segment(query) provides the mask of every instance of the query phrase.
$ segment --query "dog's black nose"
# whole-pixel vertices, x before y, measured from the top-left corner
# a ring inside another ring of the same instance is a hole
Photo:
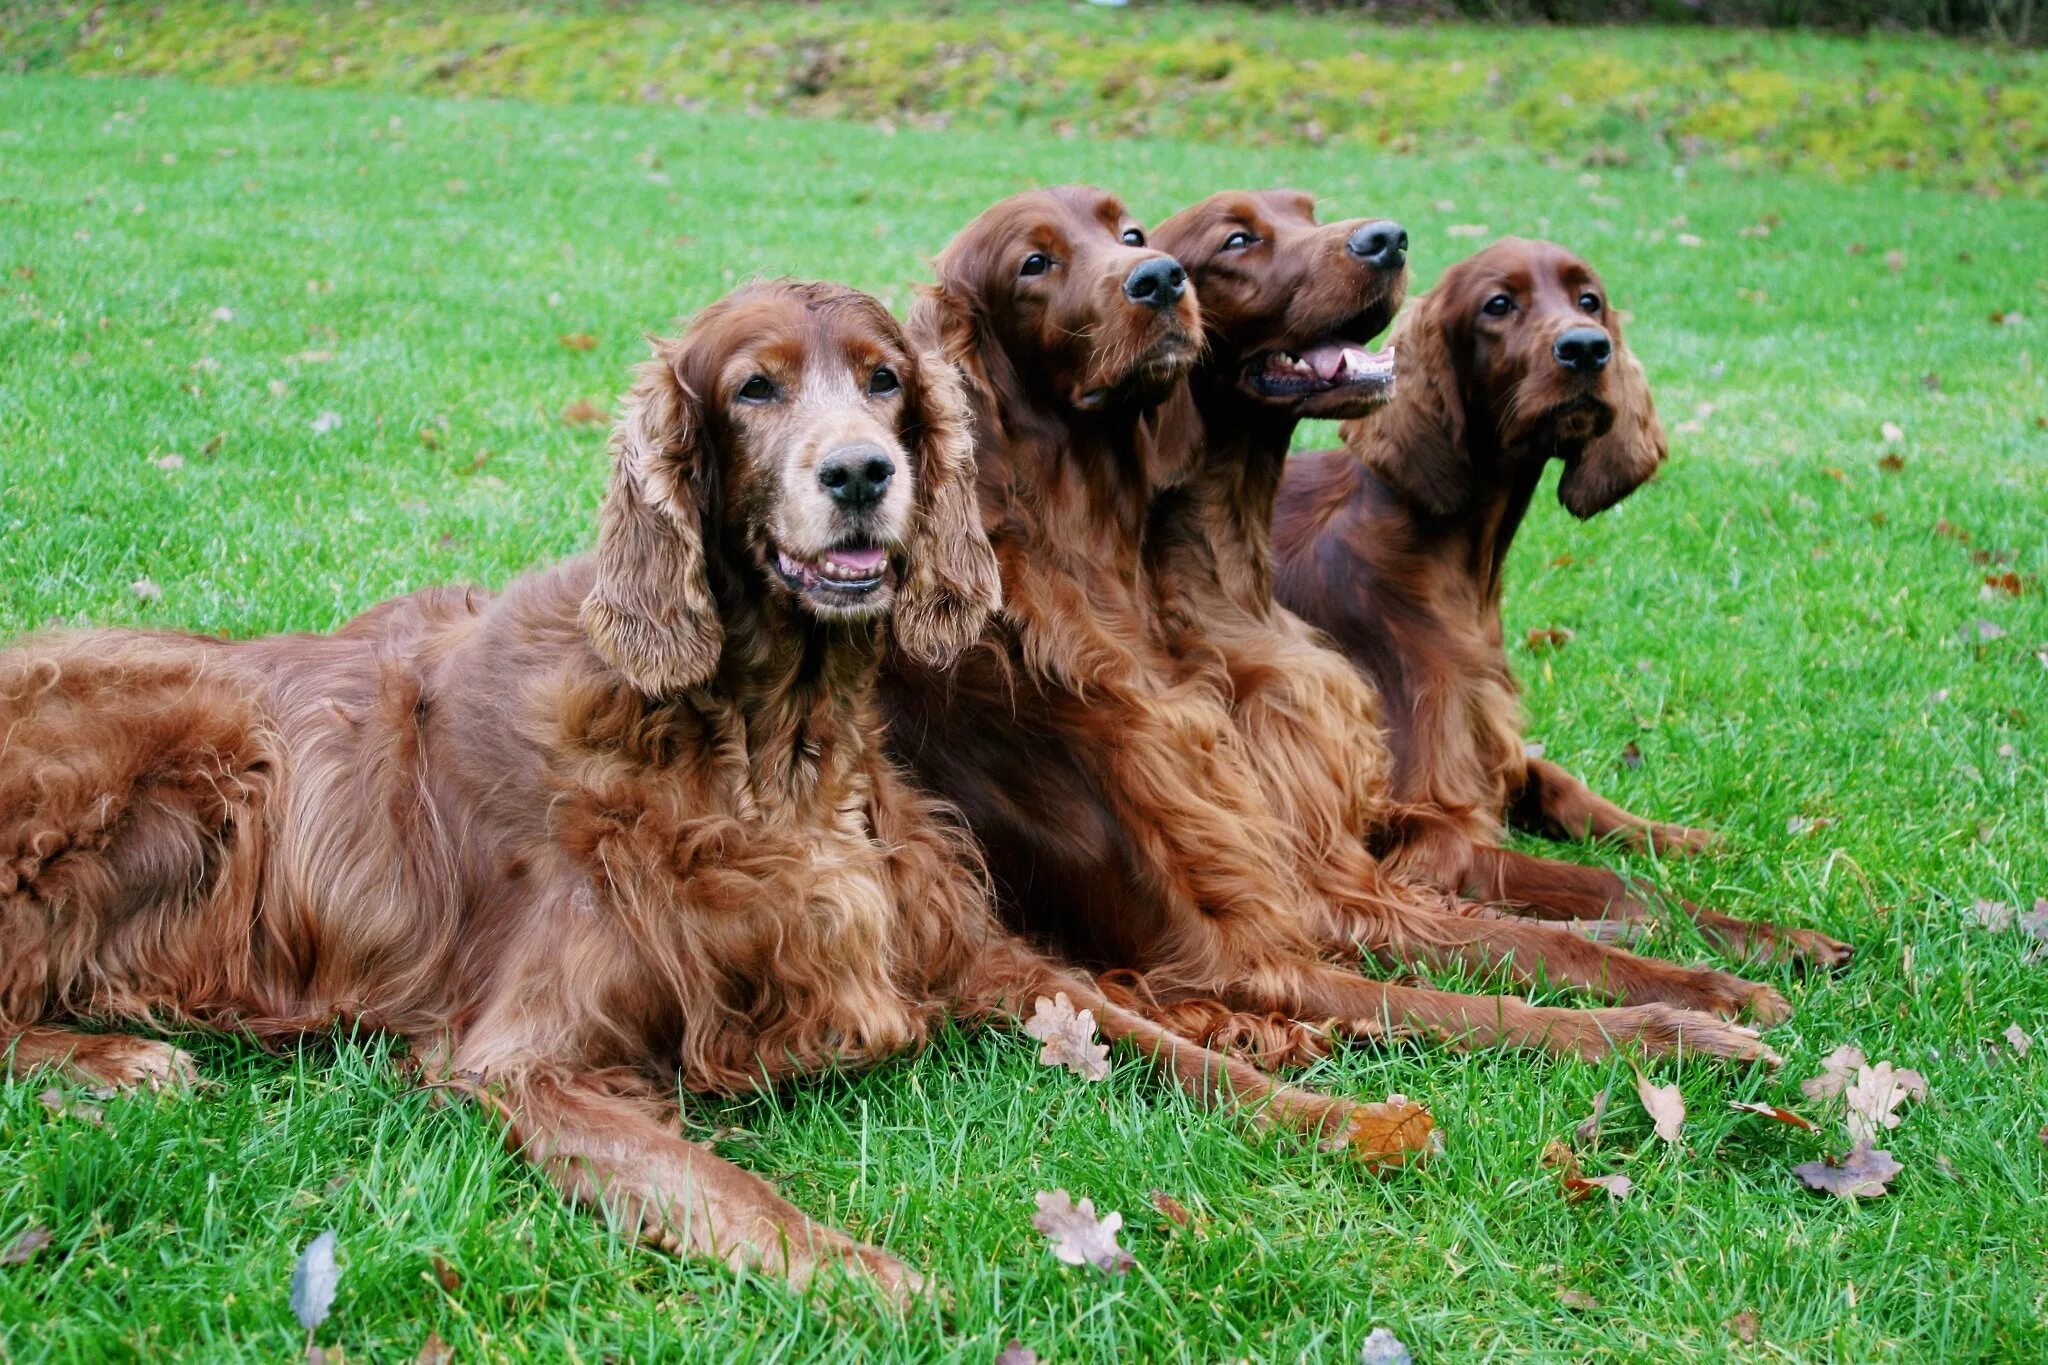
[[[1359,226],[1348,238],[1347,247],[1352,254],[1383,270],[1391,271],[1399,269],[1405,262],[1409,244],[1408,234],[1400,224],[1391,220],[1375,220]]]
[[[1554,343],[1553,352],[1559,363],[1569,370],[1580,373],[1594,373],[1604,368],[1610,359],[1612,348],[1607,332],[1597,327],[1581,326],[1568,329]]]
[[[1123,293],[1131,301],[1162,309],[1172,306],[1182,298],[1186,291],[1186,271],[1176,259],[1161,256],[1146,260],[1133,269],[1123,283]]]
[[[839,449],[828,455],[820,465],[818,479],[836,504],[847,510],[860,510],[871,506],[883,499],[894,473],[894,462],[886,452],[876,445],[863,444]]]

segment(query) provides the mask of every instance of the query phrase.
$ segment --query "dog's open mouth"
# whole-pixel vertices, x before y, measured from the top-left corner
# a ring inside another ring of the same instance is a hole
[[[1391,347],[1375,351],[1360,343],[1333,338],[1299,350],[1276,349],[1253,356],[1244,369],[1244,384],[1258,396],[1280,400],[1316,397],[1341,391],[1369,397],[1390,393],[1394,380],[1394,355]]]
[[[888,550],[879,546],[840,546],[808,559],[800,558],[777,546],[775,562],[777,571],[791,590],[820,602],[853,605],[868,600],[887,584],[892,574]]]

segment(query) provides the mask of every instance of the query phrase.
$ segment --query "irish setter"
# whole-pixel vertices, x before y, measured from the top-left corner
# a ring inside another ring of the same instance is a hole
[[[1406,235],[1388,219],[1318,224],[1310,197],[1289,191],[1219,193],[1160,224],[1154,243],[1179,253],[1204,299],[1209,342],[1182,404],[1170,410],[1166,441],[1187,451],[1188,477],[1154,507],[1152,548],[1167,644],[1183,665],[1226,689],[1270,800],[1287,815],[1304,880],[1340,912],[1338,930],[1376,956],[1505,965],[1521,980],[1550,979],[1633,1001],[1661,1000],[1775,1022],[1789,1011],[1775,989],[1720,972],[1682,967],[1579,942],[1551,928],[1502,922],[1498,911],[1452,917],[1386,905],[1389,871],[1414,876],[1402,840],[1434,816],[1396,800],[1375,690],[1324,637],[1274,601],[1270,520],[1293,432],[1304,416],[1358,416],[1384,404],[1392,388],[1392,358],[1369,344],[1393,317],[1405,283]],[[1444,893],[1481,890],[1466,880],[1430,878]]]
[[[1694,851],[1705,841],[1700,831],[1643,820],[1604,800],[1558,765],[1526,753],[1516,688],[1503,647],[1500,601],[1506,555],[1548,461],[1563,461],[1559,499],[1582,519],[1606,509],[1654,474],[1666,451],[1641,366],[1626,348],[1606,288],[1587,263],[1552,243],[1506,240],[1453,267],[1402,325],[1397,346],[1399,381],[1389,406],[1345,427],[1346,447],[1290,459],[1274,508],[1278,600],[1330,634],[1375,683],[1386,708],[1391,796],[1410,812],[1382,835],[1389,861],[1438,885],[1545,917],[1626,922],[1650,914],[1648,894],[1607,870],[1541,859],[1497,846],[1504,822],[1555,838],[1612,837],[1664,851]],[[1848,947],[1812,931],[1740,920],[1683,904],[1705,935],[1727,951],[1831,964],[1848,960]]]
[[[872,298],[836,286],[784,282],[747,287],[701,313],[682,340],[659,342],[626,401],[594,553],[523,577],[502,592],[433,589],[375,607],[334,635],[247,640],[110,631],[35,637],[0,654],[0,1040],[16,1072],[43,1064],[113,1086],[190,1080],[190,1058],[164,1041],[70,1029],[71,1021],[185,1021],[280,1040],[352,1019],[408,1039],[428,1071],[485,1102],[571,1199],[605,1206],[650,1240],[803,1281],[831,1266],[909,1293],[918,1278],[894,1257],[811,1222],[758,1179],[681,1137],[672,1118],[675,1090],[730,1092],[913,1048],[947,1017],[1006,1018],[1056,990],[1162,1062],[1187,1088],[1335,1138],[1388,1111],[1287,1088],[1121,1009],[997,925],[970,841],[883,756],[873,679],[884,645],[937,669],[977,636],[999,593],[996,565],[976,515],[967,427],[953,370],[915,347]]]
[[[937,282],[912,309],[911,332],[962,368],[973,413],[982,515],[1001,567],[1005,603],[981,641],[946,672],[905,660],[884,674],[891,740],[922,781],[957,805],[986,849],[1004,908],[1020,926],[1099,966],[1143,972],[1135,991],[1176,1019],[1183,1004],[1219,1028],[1284,1018],[1335,1022],[1339,1031],[1376,1034],[1387,1024],[1466,1042],[1500,1041],[1595,1056],[1620,1043],[1746,1058],[1771,1055],[1753,1033],[1712,1015],[1654,1002],[1585,1012],[1371,981],[1322,960],[1369,904],[1381,946],[1440,962],[1497,965],[1519,945],[1552,947],[1594,987],[1620,995],[1685,990],[1731,1014],[1745,999],[1732,978],[1651,964],[1546,925],[1482,921],[1383,880],[1366,857],[1342,910],[1304,882],[1289,821],[1270,802],[1221,690],[1165,651],[1146,544],[1157,497],[1188,477],[1186,449],[1161,439],[1162,411],[1183,400],[1202,320],[1178,262],[1151,248],[1119,200],[1095,188],[1072,186],[1005,199],[964,228],[936,259]],[[1222,1023],[1206,1012],[1216,1000],[1234,1017]]]

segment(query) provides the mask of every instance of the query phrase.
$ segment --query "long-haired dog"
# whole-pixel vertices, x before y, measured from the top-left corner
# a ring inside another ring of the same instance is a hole
[[[189,1079],[190,1058],[162,1040],[74,1030],[75,1022],[190,1022],[278,1040],[352,1020],[408,1039],[429,1073],[473,1094],[504,1118],[509,1140],[576,1200],[604,1205],[649,1240],[804,1281],[827,1266],[854,1271],[900,1295],[918,1282],[896,1258],[810,1221],[762,1181],[679,1136],[676,1090],[731,1092],[914,1048],[944,1018],[1007,1018],[1056,990],[1152,1055],[1194,1092],[1251,1106],[1297,1128],[1342,1139],[1367,1111],[1273,1083],[1113,1005],[998,926],[971,842],[883,756],[873,677],[885,648],[938,669],[978,635],[998,596],[997,566],[978,520],[965,416],[952,367],[913,346],[879,303],[841,286],[781,282],[747,287],[701,313],[680,341],[659,342],[625,402],[595,552],[520,578],[501,593],[433,589],[375,607],[335,634],[245,641],[109,630],[31,638],[0,654],[0,1045],[15,1072],[46,1065],[113,1086]]]
[[[1380,837],[1388,861],[1432,884],[1541,917],[1623,923],[1648,916],[1655,899],[1607,870],[1543,859],[1498,846],[1507,823],[1554,838],[1610,837],[1667,852],[1693,852],[1705,842],[1700,831],[1644,820],[1606,801],[1563,768],[1526,751],[1516,686],[1504,651],[1500,605],[1506,556],[1548,462],[1563,462],[1558,499],[1581,519],[1603,511],[1650,478],[1665,457],[1665,443],[1641,365],[1628,349],[1606,288],[1588,263],[1551,243],[1509,239],[1453,266],[1401,326],[1395,350],[1399,379],[1389,405],[1345,427],[1346,447],[1290,459],[1275,505],[1278,600],[1327,632],[1374,682],[1385,707],[1388,793],[1406,814],[1387,821]],[[1848,947],[1813,931],[1739,919],[1681,903],[1709,939],[1738,956],[1778,954],[1823,965],[1847,961]]]
[[[884,675],[892,744],[930,787],[957,805],[986,849],[1007,916],[1096,966],[1143,973],[1133,993],[1169,1018],[1226,1030],[1277,1016],[1370,1035],[1390,1024],[1468,1043],[1499,1041],[1593,1056],[1621,1043],[1747,1058],[1770,1055],[1753,1034],[1711,1015],[1653,1002],[1589,1011],[1538,1007],[1515,997],[1472,997],[1371,980],[1324,960],[1345,941],[1337,906],[1305,881],[1292,828],[1268,796],[1221,688],[1184,668],[1162,644],[1159,597],[1146,551],[1161,493],[1188,477],[1188,450],[1162,438],[1162,416],[1183,400],[1200,319],[1179,264],[1153,248],[1117,198],[1085,186],[1015,195],[976,217],[936,259],[937,283],[913,309],[911,331],[961,367],[973,417],[981,510],[1002,571],[1005,603],[978,643],[945,672],[906,661]],[[1353,903],[1371,899],[1386,945],[1444,962],[1498,964],[1515,943],[1548,944],[1586,964],[1584,984],[1614,993],[1702,984],[1699,999],[1733,1011],[1743,998],[1718,975],[1647,963],[1555,928],[1451,913],[1437,893],[1413,894],[1379,876],[1364,853]],[[1331,654],[1332,668],[1359,685],[1348,665]]]

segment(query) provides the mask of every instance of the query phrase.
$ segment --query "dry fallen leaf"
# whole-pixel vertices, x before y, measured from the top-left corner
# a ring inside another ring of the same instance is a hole
[[[1122,1224],[1121,1213],[1112,1212],[1097,1218],[1092,1200],[1084,1197],[1077,1205],[1063,1188],[1052,1192],[1037,1192],[1038,1212],[1032,1216],[1032,1225],[1045,1236],[1055,1257],[1064,1263],[1074,1265],[1088,1264],[1110,1273],[1122,1273],[1136,1264],[1134,1256],[1116,1244],[1116,1235]]]
[[[416,1355],[414,1365],[452,1365],[454,1358],[453,1349],[439,1337],[437,1332],[431,1332]]]
[[[312,1240],[302,1252],[292,1272],[290,1284],[290,1305],[301,1326],[311,1333],[327,1319],[338,1285],[340,1272],[336,1259],[336,1234],[328,1229]]]
[[[168,453],[151,461],[156,467],[167,472],[179,470],[184,466],[185,462],[182,456],[175,453]]]
[[[41,1250],[53,1242],[52,1234],[46,1229],[32,1226],[0,1250],[0,1266],[14,1266],[25,1264]]]
[[[1413,1356],[1409,1350],[1390,1329],[1380,1326],[1374,1328],[1361,1345],[1358,1365],[1413,1365]]]
[[[2008,631],[1996,623],[1989,620],[1980,618],[1974,625],[1976,639],[1980,643],[1986,643],[2007,637]],[[1965,628],[1964,637],[1967,642],[1970,634],[1969,628]]]
[[[1329,1145],[1343,1148],[1369,1168],[1396,1167],[1442,1150],[1441,1138],[1435,1134],[1435,1121],[1426,1106],[1393,1092],[1381,1103],[1362,1102],[1353,1107],[1348,1128]]]
[[[1616,1174],[1596,1177],[1569,1176],[1563,1180],[1568,1199],[1575,1202],[1587,1196],[1594,1190],[1603,1190],[1614,1200],[1626,1199],[1632,1190],[1632,1181],[1628,1176]]]
[[[1561,1305],[1575,1310],[1589,1311],[1598,1307],[1598,1301],[1591,1295],[1583,1291],[1574,1289],[1566,1289],[1559,1293],[1558,1300]]]
[[[1624,745],[1620,755],[1623,765],[1632,770],[1640,769],[1644,762],[1640,748],[1635,742],[1631,741]]]
[[[1906,460],[1901,454],[1891,453],[1884,456],[1877,461],[1878,467],[1885,472],[1896,473],[1902,472],[1906,464]]]
[[[1575,632],[1566,627],[1550,627],[1546,628],[1532,628],[1526,633],[1525,642],[1527,648],[1532,651],[1563,648],[1574,636]]]
[[[68,1117],[96,1126],[104,1126],[104,1112],[100,1107],[80,1101],[69,1100],[63,1093],[53,1087],[40,1092],[38,1099],[42,1106],[56,1117],[63,1118]]]
[[[1675,1083],[1662,1086],[1655,1085],[1639,1072],[1636,1077],[1638,1096],[1645,1110],[1652,1119],[1656,1135],[1666,1143],[1677,1143],[1686,1115],[1686,1110],[1679,1088]]]
[[[1873,1197],[1887,1193],[1887,1183],[1904,1169],[1885,1151],[1872,1149],[1867,1143],[1859,1143],[1847,1156],[1839,1159],[1832,1157],[1795,1166],[1792,1171],[1808,1188],[1833,1194],[1840,1198]]]
[[[1762,1102],[1746,1101],[1730,1101],[1731,1111],[1757,1114],[1787,1125],[1810,1131],[1816,1131],[1816,1125],[1804,1117],[1785,1109]]]
[[[1038,997],[1033,1016],[1025,1023],[1024,1032],[1044,1044],[1039,1057],[1040,1064],[1066,1067],[1070,1072],[1091,1082],[1103,1080],[1109,1073],[1108,1046],[1095,1042],[1095,1021],[1091,1010],[1075,1011],[1067,995],[1061,991],[1052,999]]]
[[[2015,1023],[2004,1030],[2003,1036],[2016,1055],[2022,1058],[2027,1056],[2031,1048],[2031,1040],[2028,1034]]]
[[[163,590],[145,575],[129,584],[131,591],[138,600],[145,602],[154,602],[162,599]]]
[[[1822,1073],[1802,1082],[1801,1091],[1807,1098],[1817,1100],[1840,1094],[1846,1087],[1856,1069],[1865,1064],[1865,1054],[1851,1043],[1837,1048],[1822,1060]]]
[[[1887,443],[1898,443],[1904,439],[1903,429],[1897,424],[1887,420],[1881,424],[1880,433],[1881,439]]]
[[[2048,898],[2037,899],[2030,911],[2017,917],[2019,926],[2024,933],[2038,941],[2048,942]]]
[[[1597,1138],[1611,1097],[1611,1086],[1603,1088],[1595,1097],[1590,1115],[1578,1125],[1574,1132],[1576,1140],[1582,1143],[1593,1143]]]
[[[1925,1100],[1928,1083],[1919,1072],[1908,1069],[1895,1069],[1890,1062],[1880,1062],[1873,1066],[1859,1067],[1853,1080],[1844,1091],[1847,1127],[1852,1143],[1867,1146],[1881,1131],[1897,1128],[1901,1118],[1894,1111],[1909,1099]]]
[[[1193,1220],[1193,1214],[1178,1200],[1158,1189],[1153,1189],[1150,1193],[1150,1200],[1154,1208],[1178,1227],[1187,1227]]]
[[[609,419],[609,415],[605,409],[588,399],[579,399],[564,408],[561,414],[561,420],[567,425],[592,425],[606,423]]]
[[[1969,912],[1981,927],[1994,932],[1999,932],[2011,927],[2016,913],[2015,906],[1978,897],[1974,902]]]
[[[1019,1339],[1011,1338],[995,1358],[994,1365],[1039,1365],[1039,1357]]]
[[[338,428],[342,425],[343,420],[339,414],[330,410],[321,412],[310,424],[311,431],[316,435],[324,435]]]
[[[584,333],[563,334],[557,339],[560,345],[571,350],[587,352],[592,350],[598,345],[594,336]]]
[[[1726,1324],[1736,1337],[1745,1343],[1753,1343],[1756,1339],[1760,1326],[1759,1317],[1753,1312],[1745,1310],[1734,1314],[1726,1320]]]
[[[445,1291],[451,1294],[458,1293],[462,1285],[462,1277],[445,1258],[438,1254],[434,1254],[431,1259],[432,1268],[435,1279]]]

